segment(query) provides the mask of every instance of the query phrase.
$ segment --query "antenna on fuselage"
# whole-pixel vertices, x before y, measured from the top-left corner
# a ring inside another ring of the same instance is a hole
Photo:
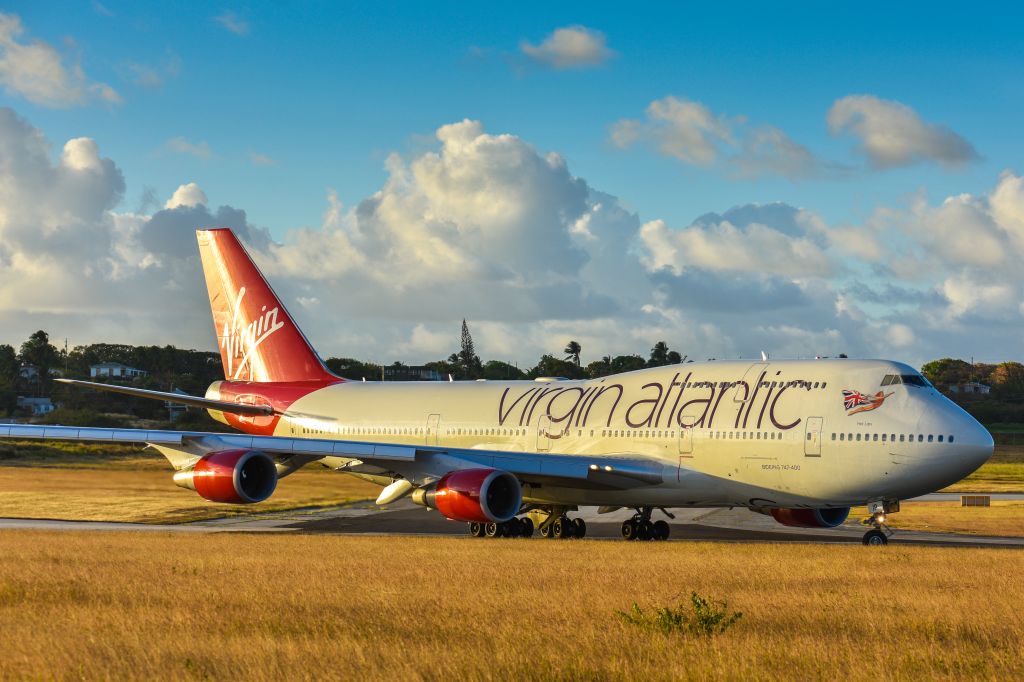
[[[761,353],[761,358],[763,362],[767,362],[769,359],[769,354],[766,352],[762,350]]]

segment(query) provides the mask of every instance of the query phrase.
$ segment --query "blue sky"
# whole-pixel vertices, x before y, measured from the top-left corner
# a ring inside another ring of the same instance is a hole
[[[927,223],[915,228],[865,227],[891,211],[919,224],[943,218],[912,207],[919,200],[938,212],[946,198],[967,194],[983,203],[999,189],[1003,171],[1024,172],[1019,128],[1024,110],[1024,42],[1020,37],[1020,17],[1003,5],[905,5],[668,6],[642,9],[617,3],[483,5],[330,3],[218,5],[107,2],[9,3],[1,11],[21,22],[14,44],[44,43],[68,73],[80,68],[79,95],[44,102],[7,77],[0,103],[47,138],[55,160],[67,140],[89,137],[122,174],[125,189],[111,193],[107,221],[129,214],[154,215],[181,185],[196,182],[212,212],[222,204],[246,211],[247,225],[286,247],[298,247],[299,233],[324,231],[331,190],[348,212],[395,180],[391,153],[409,168],[439,149],[438,129],[467,119],[479,122],[484,136],[510,135],[541,156],[554,152],[591,191],[606,194],[638,223],[623,247],[642,265],[648,288],[586,315],[591,346],[608,343],[602,352],[643,351],[646,342],[627,336],[610,338],[605,322],[660,331],[712,353],[749,353],[739,330],[750,321],[724,300],[711,321],[674,317],[665,300],[664,277],[726,277],[737,287],[749,275],[677,254],[676,260],[653,257],[654,227],[641,237],[640,225],[663,220],[678,249],[693,249],[699,228],[726,242],[721,230],[692,227],[695,218],[745,205],[778,202],[809,212],[828,228],[802,235],[835,265],[828,273],[781,269],[758,282],[774,292],[794,284],[807,292],[825,283],[835,294],[831,303],[819,301],[821,317],[794,320],[807,337],[794,345],[781,327],[762,320],[758,341],[792,354],[831,351],[828,331],[848,340],[844,324],[874,325],[861,341],[849,340],[853,352],[921,356],[936,352],[971,354],[970,324],[993,324],[1000,330],[979,356],[1019,357],[1006,317],[1019,290],[996,292],[995,261],[958,262],[929,240]],[[358,354],[370,346],[429,358],[448,319],[462,318],[454,306],[425,326],[388,304],[333,311],[366,322],[367,336],[332,336],[325,354]],[[860,295],[863,317],[843,322],[842,300],[856,283],[880,291],[911,289],[947,309],[943,319],[907,319],[912,341],[891,348],[871,341],[904,315],[891,296]],[[898,273],[877,253],[853,250],[835,235],[842,228],[857,228],[888,248],[916,248],[933,277]],[[494,344],[498,355],[524,346],[526,356],[554,343],[577,314],[538,306],[523,328],[533,343]],[[768,146],[770,169],[751,173],[745,145],[770,127],[802,154],[799,170]],[[694,164],[690,124],[655,122],[644,111],[670,97],[687,117],[706,113],[716,132],[698,126],[707,157]],[[864,150],[864,120],[909,150],[888,164]],[[1017,245],[1014,226],[986,203],[982,210],[996,238]],[[961,297],[979,291],[1004,307],[972,320]],[[582,271],[560,273],[581,287],[581,297],[611,296]],[[563,54],[554,38],[560,28],[583,40],[581,53]],[[499,315],[482,315],[494,338],[508,333]],[[830,129],[829,116],[845,100],[853,113]],[[41,301],[35,310],[59,319],[66,307]],[[147,341],[153,330],[122,325],[117,331]],[[631,318],[644,304],[659,309],[659,320]],[[509,262],[511,293],[525,271]],[[83,343],[95,329],[68,322]],[[743,244],[752,244],[749,225],[737,224]],[[702,323],[715,326],[706,338],[691,331]],[[768,227],[793,237],[793,226],[768,223]],[[574,245],[596,264],[594,246]],[[456,230],[481,228],[472,216]],[[317,287],[296,277],[294,291]],[[494,262],[471,249],[475,264]],[[199,333],[178,342],[202,343]],[[587,309],[581,298],[565,308]],[[634,130],[625,142],[613,133]]]

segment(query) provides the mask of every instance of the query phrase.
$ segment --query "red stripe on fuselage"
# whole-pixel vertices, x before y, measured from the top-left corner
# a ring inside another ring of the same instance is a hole
[[[309,381],[305,382],[275,382],[271,383],[253,382],[239,382],[223,381],[218,388],[221,400],[250,405],[269,405],[278,413],[287,411],[294,402],[318,390],[345,382],[339,379],[332,382]],[[252,416],[224,413],[225,418],[231,426],[244,432],[256,435],[273,435],[280,420],[280,413],[269,416]]]

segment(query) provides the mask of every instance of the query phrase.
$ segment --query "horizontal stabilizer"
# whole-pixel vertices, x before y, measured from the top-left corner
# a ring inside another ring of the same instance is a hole
[[[136,397],[158,400],[200,408],[211,409],[234,414],[245,415],[268,416],[275,414],[274,409],[268,405],[250,405],[204,398],[173,392],[164,392],[137,388],[113,384],[109,384],[67,379],[55,379],[59,382],[99,390],[123,394]]]

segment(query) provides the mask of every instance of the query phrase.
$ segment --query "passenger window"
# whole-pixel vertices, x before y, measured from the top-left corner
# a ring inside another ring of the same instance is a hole
[[[905,438],[904,434],[900,434],[899,440],[900,442],[904,442]]]
[[[944,439],[944,436],[940,434],[937,438],[938,442],[942,443]]]
[[[832,432],[831,436],[831,440],[835,441],[836,439],[836,433],[834,432]]]
[[[881,437],[882,442],[887,442],[887,434],[882,434],[882,439]]]
[[[923,434],[918,434],[918,442],[923,442],[924,437]]]
[[[873,435],[872,440],[876,442],[878,441],[879,437],[877,433],[876,433],[874,434]]]
[[[952,435],[950,435],[948,439],[949,444],[954,442],[954,436]]]
[[[933,442],[933,435],[931,434],[929,434],[927,440],[929,443]]]

